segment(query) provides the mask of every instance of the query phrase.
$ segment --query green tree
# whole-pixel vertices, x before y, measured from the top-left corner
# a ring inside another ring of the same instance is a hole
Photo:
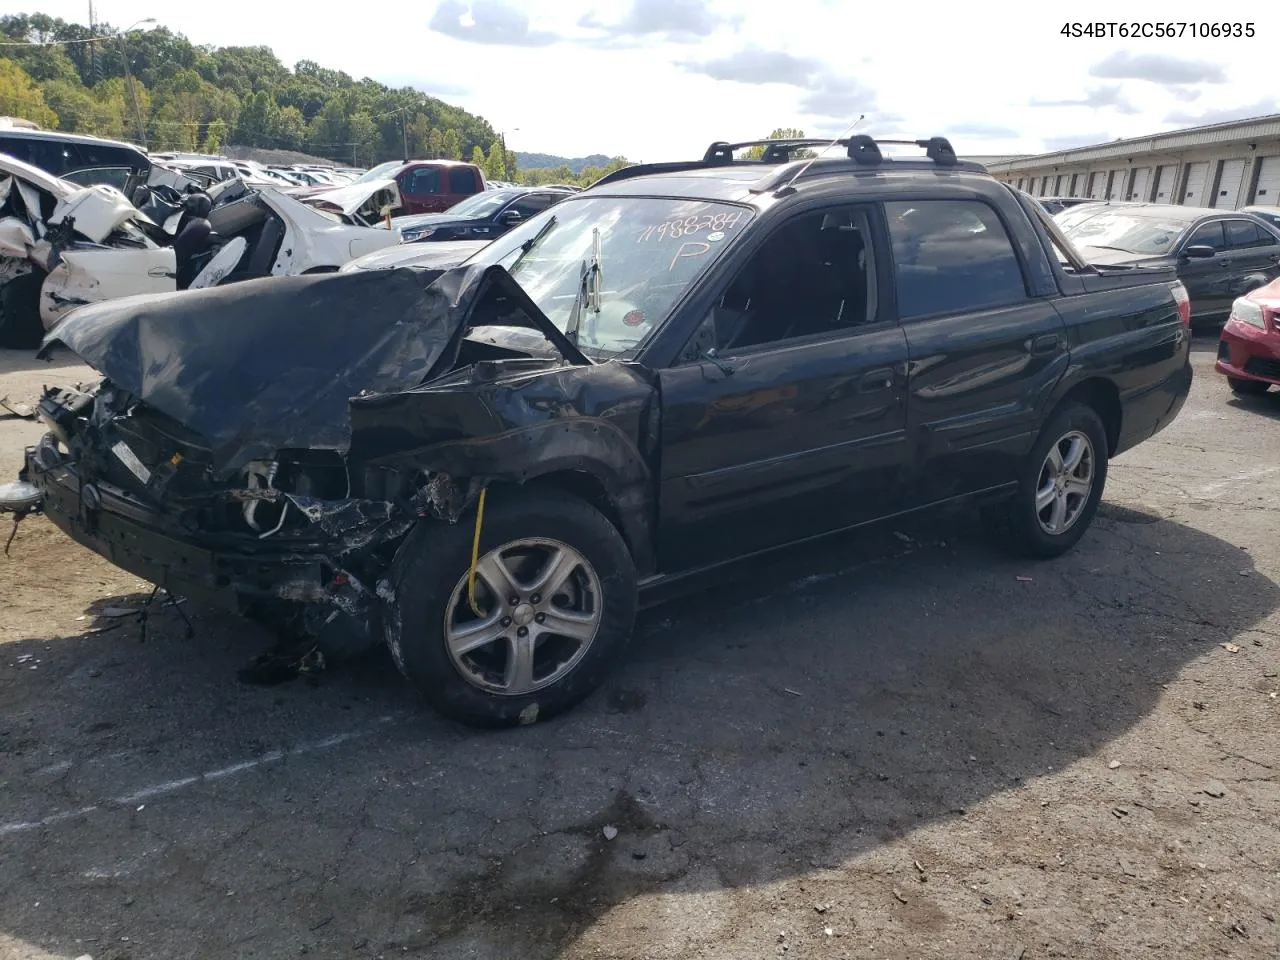
[[[487,179],[503,180],[507,177],[506,165],[503,148],[500,143],[495,141],[490,144],[482,168]],[[474,148],[478,151],[480,147]]]
[[[417,158],[425,157],[429,154],[431,137],[436,131],[431,128],[428,119],[425,115],[417,115],[405,124],[405,137],[410,158]]]
[[[479,145],[473,147],[470,159],[471,162],[481,168],[482,172],[486,168],[487,164],[485,153]]]
[[[270,145],[281,149],[298,150],[304,146],[306,137],[306,124],[303,114],[296,106],[286,106],[280,109],[276,129],[276,141]]]
[[[451,128],[444,132],[442,144],[441,155],[444,159],[459,160],[462,158],[462,147],[461,138],[457,130]]]
[[[0,114],[23,118],[45,128],[57,128],[60,116],[47,104],[43,93],[26,71],[12,60],[0,59]]]
[[[766,138],[772,140],[787,139],[805,139],[805,131],[795,128],[775,128]],[[758,160],[763,156],[765,146],[756,146],[744,151],[743,159]],[[795,151],[792,155],[794,159],[809,158],[816,156],[814,151],[803,148]]]
[[[205,153],[215,154],[220,152],[227,138],[229,130],[227,122],[220,118],[216,118],[207,125],[201,148]]]
[[[434,159],[443,156],[444,150],[444,136],[442,132],[439,128],[432,128],[428,137],[427,152],[427,156]]]
[[[272,96],[264,90],[259,90],[248,98],[237,119],[236,130],[236,143],[247,146],[272,147],[276,146],[280,124],[280,110]]]
[[[376,162],[378,140],[379,140],[378,128],[368,114],[361,112],[353,115],[350,119],[348,125],[348,132],[353,148],[353,158],[356,164],[371,166]]]

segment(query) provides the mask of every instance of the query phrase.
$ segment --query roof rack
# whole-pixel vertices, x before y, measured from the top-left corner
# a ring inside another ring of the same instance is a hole
[[[769,164],[780,165],[793,161],[792,154],[800,149],[842,147],[846,148],[846,156],[860,166],[874,166],[886,162],[900,162],[884,156],[880,149],[880,144],[914,146],[925,150],[925,159],[937,166],[981,170],[978,164],[962,164],[948,139],[943,137],[913,140],[874,139],[866,134],[833,140],[812,138],[764,139],[738,142],[716,141],[709,145],[701,160],[664,162],[633,165],[611,173],[592,183],[592,187],[652,174],[679,172],[729,166]],[[735,151],[763,146],[761,157],[748,159],[735,158]],[[837,159],[818,157],[824,160]]]

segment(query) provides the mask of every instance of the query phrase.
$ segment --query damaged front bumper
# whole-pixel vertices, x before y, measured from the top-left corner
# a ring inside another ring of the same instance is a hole
[[[61,451],[53,435],[47,435],[34,447],[28,448],[20,478],[32,484],[41,496],[40,508],[61,531],[119,567],[170,592],[242,614],[250,611],[256,601],[269,600],[324,605],[364,620],[376,601],[372,592],[342,561],[343,547],[362,532],[354,527],[335,537],[317,522],[315,539],[304,542],[292,538],[285,549],[277,542],[234,536],[213,536],[177,529],[166,516],[118,486],[96,479],[83,481],[76,460]]]

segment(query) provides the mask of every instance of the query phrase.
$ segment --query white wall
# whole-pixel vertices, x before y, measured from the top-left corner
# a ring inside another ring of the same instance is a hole
[[[1195,206],[1212,206],[1235,209],[1255,204],[1280,205],[1280,191],[1273,186],[1265,195],[1254,196],[1260,173],[1265,190],[1270,171],[1280,168],[1280,143],[1269,141],[1257,144],[1257,149],[1250,149],[1248,143],[1222,144],[1169,154],[1138,154],[1128,163],[1128,158],[1101,160],[1085,163],[1062,162],[1057,164],[1014,166],[1010,172],[992,170],[996,178],[1015,185],[1020,177],[1025,190],[1029,178],[1035,177],[1036,195],[1045,176],[1053,186],[1062,175],[1063,195],[1068,192],[1072,174],[1077,176],[1077,195],[1087,196],[1090,176],[1097,173],[1094,196],[1105,198],[1109,172],[1116,171],[1116,183],[1121,185],[1113,189],[1118,199],[1126,199],[1135,185],[1141,195],[1133,198],[1142,201],[1184,203]],[[1205,181],[1190,199],[1184,197],[1189,169],[1193,178],[1207,162]],[[1223,161],[1244,161],[1244,167],[1238,190],[1233,187],[1239,163],[1228,164],[1223,178]],[[1146,169],[1147,175],[1139,175],[1135,184],[1132,174],[1135,169]]]

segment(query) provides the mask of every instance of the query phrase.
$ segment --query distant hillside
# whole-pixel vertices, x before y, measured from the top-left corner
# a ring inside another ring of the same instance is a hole
[[[515,152],[517,167],[522,170],[547,169],[562,166],[568,166],[575,175],[581,173],[585,167],[606,167],[610,162],[611,158],[607,156],[598,154],[579,158],[569,158],[541,153],[533,153]]]

